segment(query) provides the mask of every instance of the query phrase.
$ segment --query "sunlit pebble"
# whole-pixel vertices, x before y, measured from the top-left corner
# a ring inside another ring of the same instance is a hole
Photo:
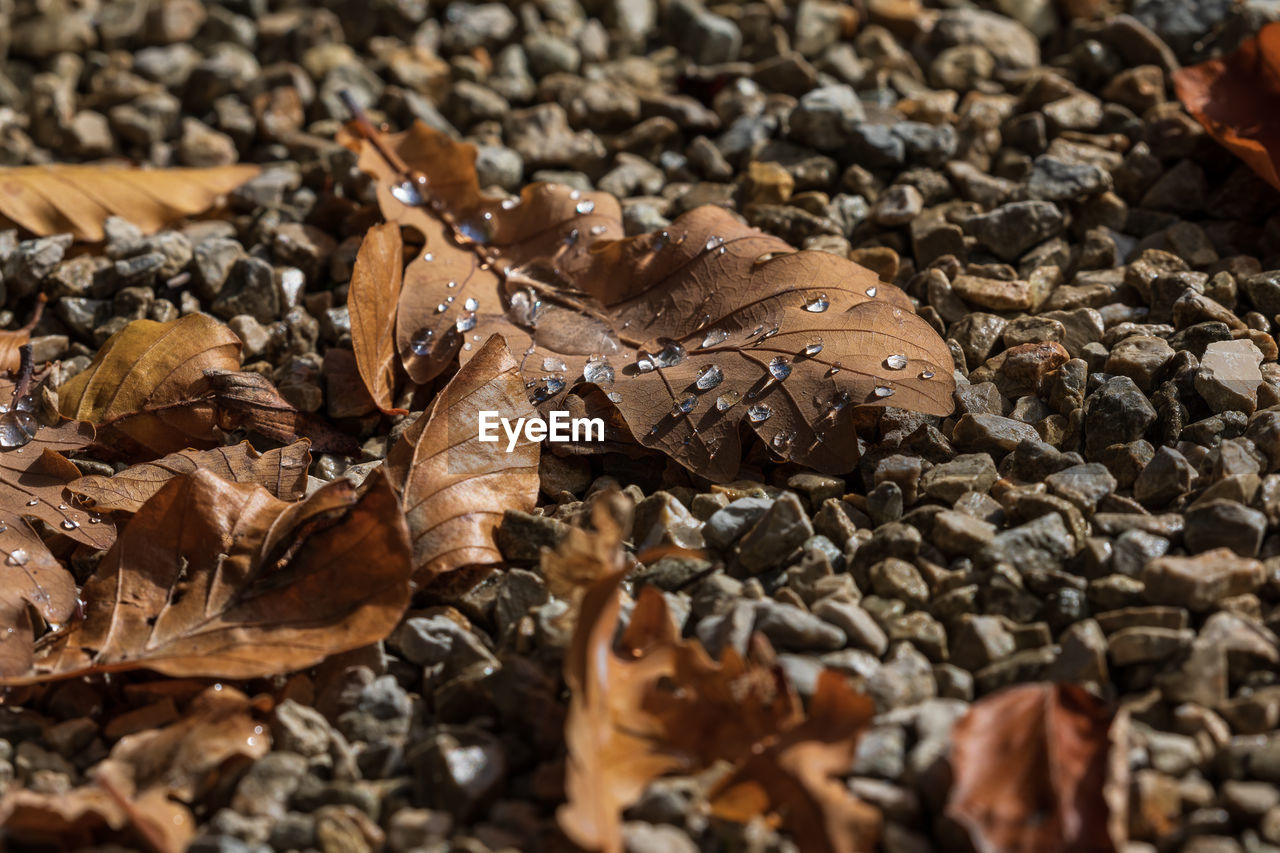
[[[904,355],[898,354],[891,354],[883,362],[885,367],[892,370],[900,370],[905,368],[908,364],[908,360]]]
[[[595,207],[594,201],[589,199],[578,202],[575,207],[576,213],[584,215],[589,214],[594,211]]]

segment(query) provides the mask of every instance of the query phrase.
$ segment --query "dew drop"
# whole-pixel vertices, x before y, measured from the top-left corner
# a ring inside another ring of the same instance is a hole
[[[564,389],[565,383],[563,379],[557,376],[547,376],[542,378],[542,384],[535,393],[535,401],[542,402],[550,398]]]
[[[446,285],[448,289],[453,289],[457,287],[457,280],[449,280]]]
[[[39,425],[35,417],[27,411],[17,410],[0,415],[0,447],[11,448],[17,448],[17,452],[22,452],[22,446],[30,442],[37,432]]]
[[[575,207],[576,213],[584,215],[589,214],[593,212],[595,208],[595,202],[589,199],[579,201]]]
[[[874,393],[876,397],[885,398],[893,395],[895,390],[890,387],[883,385],[877,385],[874,389]]]
[[[658,235],[651,248],[652,252],[658,252],[665,248],[670,239],[669,231],[663,230]]]
[[[90,525],[101,523],[101,518],[98,516],[90,516],[89,521],[88,519]]]
[[[671,412],[672,417],[690,413],[696,407],[697,399],[694,395],[689,395],[675,403]]]
[[[830,402],[827,415],[831,416],[843,410],[851,401],[851,395],[846,391],[840,391],[833,396]]]
[[[479,308],[478,302],[474,297],[468,297],[464,303],[464,308],[469,311],[475,311]]]
[[[807,357],[811,357],[815,356],[821,352],[824,346],[822,338],[819,336],[810,337],[809,343],[804,347],[803,354]]]
[[[720,344],[729,337],[728,331],[723,329],[713,329],[707,333],[699,347],[700,349],[707,348]]]
[[[436,313],[444,313],[447,309],[447,304],[445,303],[438,304],[436,309]]]
[[[780,381],[787,379],[792,372],[792,368],[787,358],[782,356],[777,356],[770,361],[768,365],[769,373],[776,379]]]
[[[776,335],[780,332],[780,325],[777,323],[771,323],[756,342],[758,344]]]
[[[716,235],[710,235],[707,240],[704,247],[706,251],[710,252],[722,246],[724,242],[722,238]]]
[[[28,552],[24,549],[19,548],[11,551],[6,559],[6,564],[13,566],[23,566],[28,562],[29,558]]]
[[[422,261],[429,263],[434,261],[434,255],[430,252],[426,252],[422,257]]]
[[[750,420],[754,423],[759,423],[768,419],[773,414],[771,409],[767,404],[759,403],[748,408],[747,412]]]
[[[456,296],[450,295],[446,297],[446,303],[449,304],[453,304],[455,300]]]
[[[463,344],[463,350],[467,351],[471,351],[473,349],[473,345],[469,342]]]
[[[567,367],[564,361],[558,358],[552,357],[547,357],[543,359],[542,366],[543,370],[555,372],[556,371],[564,371]]]
[[[655,368],[653,357],[648,353],[644,351],[640,351],[637,355],[636,366],[639,372],[644,373],[652,372]]]
[[[606,395],[609,400],[615,403],[620,403],[622,400],[622,396],[619,392],[613,391],[615,392],[610,392]]]
[[[711,365],[701,369],[695,384],[699,390],[709,390],[718,386],[723,380],[723,372],[719,366],[715,365]]]
[[[573,228],[567,233],[563,239],[564,244],[570,246],[575,245],[581,235],[577,228]]]
[[[569,194],[569,198],[576,201],[577,199],[581,198],[581,193],[578,189],[573,189]]]
[[[932,379],[935,375],[934,371],[926,369],[919,374],[919,378],[925,380]]]
[[[73,530],[81,526],[78,521],[70,520],[68,519],[61,522],[61,528],[68,530]]]
[[[674,340],[667,339],[658,341],[664,345],[661,350],[653,356],[654,363],[660,368],[669,368],[677,366],[685,360],[686,352],[683,346]]]
[[[39,499],[31,499],[26,502],[26,506],[35,506],[39,504]]]
[[[404,181],[392,187],[391,193],[397,200],[406,205],[415,206],[421,204],[423,199],[414,184],[408,181]]]
[[[876,286],[872,286],[865,290],[865,295],[871,298],[875,298],[877,294],[878,290]]]
[[[794,430],[785,430],[776,434],[771,441],[772,446],[779,451],[784,451],[791,447],[797,435]]]
[[[885,367],[891,370],[900,370],[905,368],[908,363],[906,356],[899,354],[891,354],[883,362]]]
[[[57,508],[60,510],[64,510],[68,509],[68,505],[64,503],[60,503]]]
[[[489,240],[488,225],[488,220],[492,218],[492,214],[486,213],[484,218],[479,223],[475,222],[463,222],[458,224],[457,228],[463,237],[472,242],[483,245]]]
[[[716,407],[718,411],[724,411],[736,404],[741,398],[740,392],[733,390],[729,390],[718,396],[716,400]]]
[[[583,377],[585,381],[600,385],[611,385],[615,382],[616,376],[615,370],[602,355],[593,355],[588,360],[583,370]]]
[[[477,324],[477,317],[474,311],[470,311],[457,319],[455,326],[457,332],[464,333],[473,329]]]
[[[834,362],[829,368],[825,375],[829,377],[843,371],[844,367],[841,362]]]
[[[819,295],[807,301],[804,305],[804,310],[813,313],[821,313],[826,311],[830,304],[826,294],[819,294]]]
[[[429,329],[422,329],[411,339],[410,348],[413,353],[418,356],[425,356],[429,355],[431,348],[431,342],[434,336],[434,331]]]
[[[605,233],[609,228],[605,225],[596,225],[589,228],[589,233],[593,236],[599,236]]]
[[[520,205],[521,201],[519,197],[508,197],[510,198],[503,199],[500,206],[505,210],[511,210]]]

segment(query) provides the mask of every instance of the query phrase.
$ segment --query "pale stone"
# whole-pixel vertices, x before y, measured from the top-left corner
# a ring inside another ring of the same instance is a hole
[[[1236,340],[1215,342],[1208,345],[1199,370],[1195,378],[1195,386],[1197,391],[1214,412],[1239,411],[1250,414],[1256,410],[1258,386],[1263,382],[1260,366],[1264,355],[1249,339]]]

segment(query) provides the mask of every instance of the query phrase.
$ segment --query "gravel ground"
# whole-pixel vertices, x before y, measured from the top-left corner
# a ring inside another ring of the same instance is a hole
[[[861,747],[848,784],[886,814],[886,852],[956,849],[940,814],[937,766],[951,724],[975,698],[1012,683],[1048,679],[1084,683],[1106,698],[1136,699],[1130,851],[1280,852],[1280,366],[1273,331],[1280,303],[1280,197],[1210,140],[1172,96],[1170,72],[1232,46],[1279,10],[1269,2],[1121,0],[1110,18],[1069,22],[1058,11],[1100,4],[1027,0],[935,3],[925,15],[908,0],[866,0],[862,24],[852,8],[818,0],[700,5],[694,0],[540,0],[518,4],[375,0],[360,3],[2,0],[0,39],[0,164],[126,158],[159,166],[264,163],[267,171],[231,195],[229,214],[148,237],[114,220],[105,247],[0,233],[5,325],[21,324],[37,291],[52,300],[34,340],[37,360],[61,359],[64,380],[129,320],[209,311],[244,339],[247,368],[269,375],[297,408],[327,415],[366,442],[362,459],[318,456],[313,476],[363,475],[386,451],[386,427],[329,393],[326,351],[351,345],[345,290],[360,235],[372,220],[372,188],[332,137],[347,115],[341,91],[395,128],[420,120],[477,144],[482,182],[511,192],[536,179],[606,190],[622,198],[629,234],[659,228],[699,203],[719,204],[795,244],[846,255],[904,287],[950,345],[959,384],[955,416],[939,420],[888,408],[854,473],[839,479],[750,458],[738,484],[712,487],[651,459],[544,457],[541,513],[508,515],[498,537],[512,568],[450,602],[423,600],[385,645],[346,654],[309,673],[247,687],[292,696],[271,714],[274,749],[197,806],[200,851],[568,849],[553,821],[562,793],[562,611],[537,572],[537,545],[557,542],[590,493],[617,482],[638,501],[634,543],[705,548],[708,560],[667,557],[642,568],[636,580],[658,585],[709,649],[744,648],[752,627],[768,636],[803,695],[823,665],[860,679],[882,712]],[[107,723],[137,705],[122,689],[129,680],[59,683],[0,715],[0,783],[53,792],[77,784],[115,736]],[[710,823],[697,779],[658,781],[626,815],[630,851],[795,850],[773,829]]]

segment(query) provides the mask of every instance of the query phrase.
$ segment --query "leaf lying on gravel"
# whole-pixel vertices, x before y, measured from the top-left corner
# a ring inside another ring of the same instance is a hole
[[[954,781],[945,812],[968,829],[978,851],[1020,851],[1042,853],[1101,853],[1123,849],[1126,843],[1124,798],[1127,788],[1126,714],[1117,715],[1115,723],[1100,701],[1074,685],[1032,684],[1015,686],[977,701],[954,727],[951,759]]]
[[[205,211],[215,204],[218,198],[258,174],[259,166],[237,165],[203,168],[146,170],[108,166],[55,164],[0,169],[0,215],[39,236],[70,232],[83,241],[101,241],[104,236],[102,224],[112,214],[130,221],[148,234],[173,221]]]
[[[572,694],[564,733],[569,752],[566,779],[567,802],[558,812],[559,825],[572,841],[588,849],[621,851],[621,814],[654,778],[669,772],[695,773],[721,760],[737,764],[732,788],[725,790],[726,811],[736,820],[773,813],[798,837],[814,842],[808,850],[871,851],[879,832],[877,811],[834,789],[832,775],[847,771],[856,743],[871,717],[870,701],[851,692],[841,675],[830,673],[814,718],[806,722],[798,697],[787,682],[763,637],[754,638],[751,656],[745,660],[730,647],[716,664],[697,641],[681,639],[660,590],[644,587],[616,650],[613,643],[620,611],[619,588],[624,571],[593,584],[584,598],[573,638],[565,657],[565,677]]]
[[[299,441],[284,447],[273,449],[260,454],[247,442],[203,451],[184,450],[153,461],[129,467],[112,476],[92,475],[80,477],[68,484],[68,489],[97,511],[114,511],[135,512],[167,482],[174,477],[200,470],[207,470],[230,482],[258,484],[283,501],[299,500],[305,492],[307,472],[311,461],[308,441]]]
[[[1280,22],[1264,25],[1255,38],[1245,39],[1235,53],[1178,70],[1173,74],[1173,84],[1178,97],[1186,108],[1204,127],[1211,136],[1237,156],[1256,173],[1274,187],[1280,189],[1280,84]]]
[[[64,416],[99,424],[99,441],[116,455],[152,457],[178,452],[192,446],[206,448],[222,444],[226,431],[243,426],[280,441],[291,441],[304,433],[318,450],[354,453],[354,440],[329,428],[287,403],[264,376],[240,371],[240,340],[227,326],[203,314],[191,314],[167,323],[137,319],[107,340],[89,367],[59,388],[59,404]]]
[[[372,227],[363,238],[353,269],[347,297],[355,359],[360,376],[378,408],[387,413],[404,414],[393,405],[398,373],[395,330],[396,304],[400,296],[404,269],[403,242],[399,227],[391,222]]]
[[[360,166],[379,179],[378,198],[386,219],[422,231],[426,247],[405,269],[396,324],[401,356],[411,380],[424,383],[458,355],[465,364],[473,342],[499,332],[521,357],[521,370],[541,409],[555,408],[577,384],[590,381],[608,394],[643,445],[661,450],[690,469],[717,481],[732,478],[740,462],[739,424],[748,424],[778,456],[825,471],[848,471],[857,460],[857,443],[849,439],[855,407],[890,405],[935,414],[950,414],[954,387],[949,350],[901,291],[848,260],[823,252],[801,251],[745,225],[718,207],[695,208],[661,232],[623,239],[618,204],[611,196],[545,184],[528,185],[517,200],[481,197],[474,177],[474,151],[420,124],[406,133],[362,141]]]
[[[40,426],[34,438],[22,447],[0,450],[0,561],[5,581],[0,593],[0,676],[28,672],[33,659],[33,626],[27,611],[30,605],[50,625],[66,623],[78,607],[74,580],[53,555],[27,519],[42,520],[58,534],[94,548],[108,548],[116,538],[114,523],[75,506],[66,485],[80,476],[79,469],[60,454],[81,449],[94,441],[93,427],[86,423],[67,422],[57,426]],[[13,383],[0,381],[0,400],[12,399]]]
[[[873,700],[852,690],[845,676],[829,669],[820,674],[806,719],[748,757],[730,776],[718,783],[710,795],[712,814],[723,819],[745,822],[760,814],[771,815],[774,825],[785,823],[800,850],[845,853],[875,850],[883,821],[878,809],[851,796],[843,779],[853,764],[857,748],[857,734],[869,727],[875,712]]]
[[[233,688],[211,686],[193,700],[185,716],[164,728],[146,730],[120,739],[107,757],[90,771],[93,782],[68,792],[54,794],[12,788],[0,802],[0,824],[14,839],[32,843],[38,840],[67,849],[80,849],[106,841],[109,834],[125,839],[130,828],[151,851],[181,852],[195,835],[196,821],[183,803],[194,803],[210,790],[224,764],[235,759],[259,759],[270,750],[270,736],[251,715],[249,698]]]
[[[374,474],[359,491],[345,478],[332,482],[301,503],[284,503],[257,485],[229,483],[203,470],[173,478],[139,509],[83,589],[86,619],[41,648],[32,670],[4,682],[27,683],[94,672],[146,668],[177,677],[249,678],[304,668],[336,653],[377,641],[389,634],[409,602],[412,567],[407,532],[393,491],[384,476]]]
[[[493,337],[481,347],[477,356],[455,375],[414,424],[407,429],[388,457],[386,468],[401,497],[411,537],[416,580],[424,585],[441,575],[464,567],[494,565],[503,559],[493,539],[494,530],[507,509],[529,512],[537,505],[539,445],[521,436],[511,452],[506,452],[508,437],[498,428],[498,445],[480,441],[479,412],[488,411],[514,422],[535,414],[526,397],[516,364],[500,336]]]

